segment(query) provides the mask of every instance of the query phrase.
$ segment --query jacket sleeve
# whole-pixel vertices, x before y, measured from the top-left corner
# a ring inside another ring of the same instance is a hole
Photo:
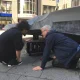
[[[41,66],[42,69],[44,69],[50,55],[52,47],[54,44],[53,35],[51,34],[47,36],[46,39],[45,47],[43,52],[43,56]]]
[[[22,35],[20,34],[16,34],[15,37],[14,42],[15,50],[21,50],[23,48],[24,44],[22,39]]]

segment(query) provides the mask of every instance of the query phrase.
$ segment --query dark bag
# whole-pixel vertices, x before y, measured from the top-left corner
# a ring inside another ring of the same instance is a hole
[[[36,55],[42,55],[43,54],[44,46],[44,41],[34,40],[29,42],[28,40],[26,46],[27,46],[26,51],[27,49],[27,54],[28,52],[29,56]]]

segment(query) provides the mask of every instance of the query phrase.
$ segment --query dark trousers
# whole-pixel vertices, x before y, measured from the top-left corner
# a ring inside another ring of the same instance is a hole
[[[69,63],[67,67],[64,66],[64,64],[60,63],[58,59],[54,59],[52,62],[52,66],[55,67],[63,68],[70,69],[75,69],[77,65],[77,63],[79,59],[80,58],[76,58],[76,55]]]
[[[58,59],[54,59],[52,62],[52,66],[55,67],[59,67],[63,68],[72,69],[76,68],[78,60],[79,60],[80,56],[80,46],[79,48],[76,53],[76,54],[68,64],[66,68],[62,63],[60,63]],[[52,55],[51,54],[51,56],[52,56]]]
[[[68,66],[68,68],[73,68],[71,69],[76,68],[78,60],[79,60],[80,56],[80,48],[76,53],[76,54],[69,63]]]
[[[79,58],[73,58],[75,59],[71,60],[67,68],[71,69],[75,69],[77,65],[77,61],[78,63]]]

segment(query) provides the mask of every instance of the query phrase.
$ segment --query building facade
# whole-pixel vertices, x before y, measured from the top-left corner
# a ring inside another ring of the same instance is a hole
[[[78,6],[80,6],[80,0],[72,0],[71,3],[72,8],[73,7]]]
[[[12,17],[0,17],[1,20],[2,18],[1,23],[4,23],[4,20],[7,20],[5,22],[6,24],[10,22],[11,22],[12,19],[12,23],[15,23],[20,21],[24,19],[30,19],[37,15],[43,15],[43,14],[52,12],[56,10],[64,9],[73,7],[78,6],[80,6],[80,0],[1,0],[0,5],[1,3],[0,12],[1,13],[7,13],[12,14]]]
[[[69,8],[73,7],[80,6],[80,0],[59,0],[58,7],[59,5],[59,10]]]
[[[37,7],[36,5],[37,1],[36,3],[37,0],[18,0],[18,4],[17,2],[18,6],[18,20],[27,19],[31,19],[33,17],[33,13],[35,16],[37,11],[36,12],[37,8],[36,10]]]
[[[3,0],[1,0],[0,3],[0,24],[7,24],[12,22],[12,13],[11,15],[12,11],[12,2],[10,1],[6,1],[6,2]]]
[[[30,19],[37,15],[41,15],[46,13],[53,12],[55,9],[56,3],[55,2],[57,1],[53,0],[55,1],[51,0],[46,0],[46,2],[45,4],[45,0],[18,0],[18,20],[26,19]]]
[[[59,0],[58,7],[59,5],[59,10],[69,8],[71,8],[71,0]]]
[[[56,10],[56,0],[46,0],[46,3],[45,0],[38,0],[38,13],[39,15],[43,15],[43,14],[52,12]]]
[[[0,12],[8,13],[12,13],[12,23],[15,23],[24,19],[27,19],[25,20],[30,19],[37,15],[41,15],[47,13],[55,11],[56,5],[56,0],[46,0],[46,3],[45,0],[2,0],[3,9],[1,9],[2,11]]]

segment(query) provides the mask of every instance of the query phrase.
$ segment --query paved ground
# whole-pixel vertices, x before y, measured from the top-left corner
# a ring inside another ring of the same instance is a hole
[[[40,62],[40,56],[32,57],[28,56],[28,54],[26,54],[25,46],[24,49],[22,51],[22,55],[21,55],[23,62],[23,64],[19,66],[10,67],[10,68],[5,65],[4,65],[0,63],[0,80],[80,80],[80,70],[76,70],[72,71],[74,70],[69,70],[58,68],[54,68],[52,67],[50,62],[45,66],[48,67],[48,68],[43,71],[33,71],[32,68],[37,65],[40,65],[41,60]]]

